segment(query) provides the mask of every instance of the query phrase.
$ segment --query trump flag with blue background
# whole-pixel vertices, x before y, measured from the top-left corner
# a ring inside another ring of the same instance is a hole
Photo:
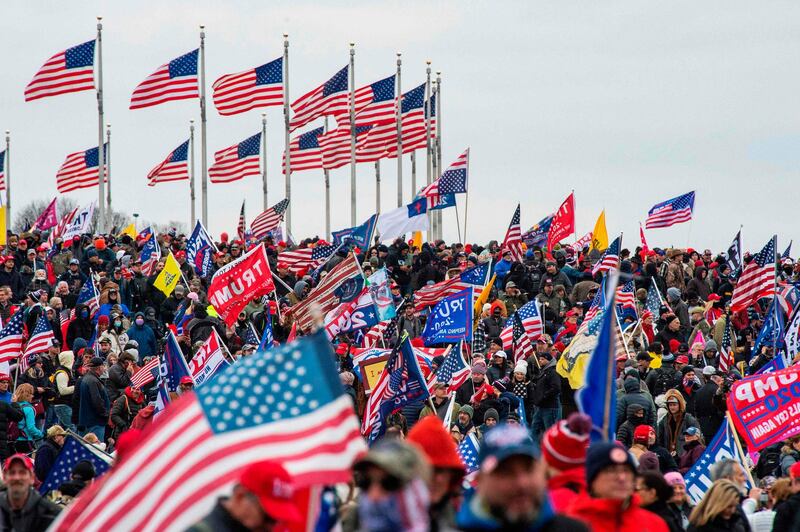
[[[428,318],[422,335],[427,346],[444,343],[455,343],[462,340],[470,342],[472,338],[473,289],[467,289],[443,299],[434,306]]]

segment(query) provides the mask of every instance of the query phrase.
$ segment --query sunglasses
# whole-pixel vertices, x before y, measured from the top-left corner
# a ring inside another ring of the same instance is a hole
[[[374,483],[378,482],[383,490],[389,492],[395,492],[400,490],[403,484],[401,480],[390,475],[385,475],[379,478],[375,478],[371,476],[361,473],[354,476],[355,485],[362,491],[367,491]]]

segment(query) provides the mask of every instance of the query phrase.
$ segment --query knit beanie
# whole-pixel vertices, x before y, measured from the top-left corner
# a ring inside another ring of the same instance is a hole
[[[464,405],[462,406],[461,406],[458,412],[459,414],[462,413],[468,414],[471,420],[474,415],[474,411],[471,405]]]
[[[464,473],[464,466],[457,452],[456,444],[448,432],[443,426],[441,419],[434,415],[429,415],[419,420],[408,433],[407,441],[416,444],[423,452],[432,466],[436,468],[447,469],[454,469]]]
[[[683,485],[685,488],[685,480],[682,475],[678,472],[669,472],[664,474],[664,478],[668,485],[673,487],[677,485]]]
[[[487,367],[485,363],[485,362],[480,361],[476,361],[472,366],[471,368],[471,372],[474,373],[484,375],[487,373]]]
[[[633,441],[636,443],[647,445],[649,441],[649,436],[651,431],[653,430],[651,426],[644,424],[636,427],[634,433]]]
[[[633,458],[621,444],[614,442],[597,442],[589,446],[586,456],[586,476],[587,486],[591,486],[592,482],[601,471],[607,467],[623,464],[629,466],[634,475],[636,471]]]
[[[519,360],[516,364],[514,368],[514,373],[518,373],[527,374],[528,368],[528,363],[524,360]]]
[[[643,473],[647,471],[652,471],[659,472],[660,469],[658,456],[654,452],[648,451],[639,456],[639,462],[638,473]]]
[[[572,413],[567,420],[562,420],[549,428],[545,433],[542,440],[541,449],[542,457],[549,466],[559,471],[565,471],[583,465],[586,458],[586,450],[589,443],[589,434],[591,430],[591,419],[584,414]]]
[[[496,409],[492,408],[490,408],[485,412],[484,417],[484,423],[487,419],[491,418],[496,419],[494,420],[499,421],[499,415]]]

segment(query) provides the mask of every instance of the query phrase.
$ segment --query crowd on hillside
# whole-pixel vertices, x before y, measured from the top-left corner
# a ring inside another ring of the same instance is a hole
[[[617,358],[616,442],[589,443],[590,419],[576,412],[574,391],[555,366],[575,335],[601,284],[591,271],[598,252],[565,247],[548,254],[531,246],[520,263],[494,240],[486,245],[433,242],[418,246],[399,240],[355,250],[365,275],[386,267],[397,312],[396,327],[382,339],[390,347],[405,333],[419,346],[427,312],[414,306],[415,291],[492,260],[493,288],[477,320],[469,357],[470,376],[451,398],[445,386],[435,386],[430,401],[406,405],[391,416],[385,436],[355,466],[351,490],[337,491],[337,514],[345,530],[717,530],[800,530],[800,436],[763,450],[755,464],[723,459],[711,468],[713,483],[696,506],[690,502],[686,477],[726,418],[726,396],[732,383],[768,364],[776,355],[771,344],[752,352],[767,309],[766,303],[731,313],[729,303],[738,279],[724,255],[688,249],[621,250],[620,273],[635,282],[636,312],[623,322],[628,354]],[[184,278],[169,296],[153,286],[165,260],[143,265],[139,258],[142,238],[86,235],[49,247],[40,233],[10,234],[0,258],[0,318],[4,324],[22,308],[27,335],[45,314],[55,336],[49,347],[0,377],[0,447],[6,490],[0,494],[0,512],[18,530],[39,530],[60,510],[50,499],[67,502],[96,476],[92,465],[81,461],[58,493],[44,499],[33,489],[46,479],[68,434],[76,433],[100,450],[122,454],[153,421],[156,391],[154,382],[139,390],[130,382],[137,369],[163,352],[165,332],[184,314],[177,340],[187,362],[215,330],[234,359],[252,354],[268,319],[277,343],[304,332],[293,327],[292,309],[351,251],[342,247],[321,272],[298,271],[280,257],[283,251],[322,244],[317,238],[290,245],[267,238],[265,244],[276,284],[274,297],[251,300],[232,327],[219,320],[206,295],[211,276],[200,277],[186,258],[186,236],[172,232],[157,235],[162,258],[173,252]],[[230,495],[195,530],[263,529],[297,516],[290,500],[263,483],[291,483],[280,464],[262,463],[245,473]],[[539,301],[544,329],[529,358],[514,360],[514,352],[504,350],[500,336],[509,316],[531,300]],[[334,338],[339,378],[362,416],[365,405],[364,387],[353,364],[354,334]],[[247,252],[247,244],[222,234],[213,257],[214,271]],[[456,447],[469,437],[478,441],[474,473],[469,474]],[[800,282],[800,263],[785,259],[776,262],[781,282]],[[720,348],[728,328],[735,363],[726,370],[720,366]],[[647,310],[648,289],[654,284],[665,298],[657,314]],[[91,280],[97,285],[97,305],[79,303],[82,288]],[[191,393],[193,382],[187,378],[172,394]],[[431,372],[444,362],[442,356],[431,360]]]

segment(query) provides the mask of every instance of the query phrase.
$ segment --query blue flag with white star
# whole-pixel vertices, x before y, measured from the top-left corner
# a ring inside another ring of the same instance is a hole
[[[463,340],[467,342],[472,342],[473,300],[472,288],[468,288],[441,300],[435,305],[431,311],[422,334],[426,346],[444,343],[455,343]]]
[[[75,436],[68,435],[62,448],[57,457],[47,477],[40,487],[39,492],[43,494],[59,488],[61,484],[71,479],[72,470],[79,461],[89,461],[94,466],[96,473],[96,478],[102,476],[110,467],[112,458],[99,450],[78,440]]]
[[[688,472],[685,476],[687,496],[694,505],[699,503],[712,484],[710,469],[712,465],[724,459],[732,459],[741,462],[726,419],[700,458]],[[747,491],[752,487],[747,480]]]

